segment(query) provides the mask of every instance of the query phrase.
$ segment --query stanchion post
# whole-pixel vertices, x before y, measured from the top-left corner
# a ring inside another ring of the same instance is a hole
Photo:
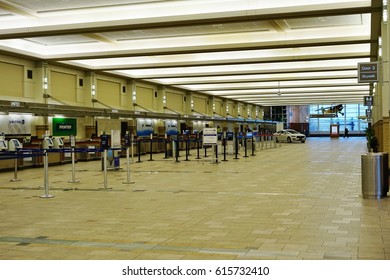
[[[238,135],[236,131],[235,136],[235,155],[234,159],[239,159],[238,156]]]
[[[164,159],[167,159],[168,157],[167,142],[167,135],[165,132],[164,141],[164,149],[165,155]]]
[[[18,174],[17,176],[18,170],[18,150],[15,151],[14,166],[14,175],[13,179],[10,180],[10,182],[15,182],[20,181],[22,180],[18,179]]]
[[[44,150],[44,184],[45,194],[39,197],[42,198],[54,198],[54,196],[49,194],[49,183],[48,166],[48,154],[47,150]]]
[[[244,157],[248,157],[247,152],[247,138],[245,133],[244,138],[244,147],[245,153]]]
[[[195,159],[200,159],[200,142],[199,133],[196,134],[197,149],[197,158]]]
[[[215,144],[215,148],[216,162],[214,163],[218,164],[219,163],[218,158],[218,144]]]
[[[147,161],[153,161],[152,155],[153,153],[153,135],[151,132],[150,137],[150,159]]]
[[[222,142],[223,146],[223,155],[224,157],[222,161],[229,161],[226,158],[226,150],[227,142],[226,135],[226,131],[224,131],[223,134],[223,138]]]
[[[131,143],[130,141],[131,149],[131,161],[133,164],[134,160],[134,135],[132,132],[131,137]]]
[[[173,139],[173,151],[175,155],[175,162],[178,163],[179,163],[179,159],[178,161],[179,155],[179,140],[177,139]]]
[[[189,138],[187,135],[187,139],[185,141],[186,154],[186,158],[185,161],[190,161],[188,157],[189,155]]]
[[[104,149],[104,158],[103,162],[104,170],[104,190],[107,190],[108,185],[107,172],[107,149]]]
[[[254,149],[255,151],[255,146],[254,141],[255,137],[254,139],[253,135],[252,133],[252,151],[251,156],[255,156]]]
[[[124,184],[132,184],[135,182],[131,181],[130,176],[130,149],[128,146],[126,149],[127,168],[127,181],[125,182],[121,182]]]
[[[72,168],[72,179],[67,182],[71,183],[77,183],[80,181],[75,179],[75,148],[73,147],[71,148],[71,152]],[[74,188],[73,189],[74,191]]]
[[[138,137],[137,142],[138,159],[137,163],[141,163],[141,151],[140,144],[141,146],[141,141],[140,137]]]

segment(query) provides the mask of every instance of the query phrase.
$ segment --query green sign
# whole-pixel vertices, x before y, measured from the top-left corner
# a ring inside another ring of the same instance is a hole
[[[53,136],[68,136],[72,135],[76,136],[77,134],[77,119],[69,118],[53,118],[52,127],[53,132]]]

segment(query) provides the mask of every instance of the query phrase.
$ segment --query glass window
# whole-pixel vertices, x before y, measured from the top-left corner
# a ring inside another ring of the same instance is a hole
[[[335,105],[323,104],[319,105],[310,105],[310,113],[309,128],[311,134],[330,134],[330,124],[339,124],[340,134],[347,128],[350,133],[357,134],[363,134],[368,125],[366,120],[360,119],[359,120],[359,116],[365,116],[367,107],[360,104],[344,104],[342,110],[337,111],[332,109],[335,109]],[[332,114],[337,114],[331,117],[325,117]],[[312,117],[316,115],[319,117]]]

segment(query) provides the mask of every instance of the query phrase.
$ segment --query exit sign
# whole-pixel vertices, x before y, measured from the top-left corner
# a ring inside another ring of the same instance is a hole
[[[378,80],[379,73],[378,66],[378,62],[373,62],[369,63],[358,63],[358,82],[360,83],[364,83],[377,82]]]

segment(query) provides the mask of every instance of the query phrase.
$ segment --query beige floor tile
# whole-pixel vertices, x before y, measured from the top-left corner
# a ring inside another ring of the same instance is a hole
[[[351,138],[332,141],[327,138],[311,138],[304,144],[284,144],[280,147],[256,152],[256,156],[234,160],[228,155],[229,161],[213,164],[207,159],[184,161],[182,156],[179,163],[174,163],[174,159],[164,160],[162,154],[153,154],[154,162],[148,162],[149,155],[141,157],[142,163],[131,163],[131,174],[134,184],[124,184],[127,175],[125,161],[121,158],[122,170],[108,173],[108,188],[104,189],[101,161],[81,162],[76,163],[76,178],[81,181],[76,184],[67,183],[71,176],[71,165],[51,166],[49,170],[50,193],[56,196],[51,199],[38,198],[43,194],[43,169],[27,169],[18,171],[19,182],[9,182],[13,172],[0,172],[0,259],[207,259],[364,259],[390,259],[390,199],[372,200],[362,198],[360,157],[365,151],[365,138]]]

